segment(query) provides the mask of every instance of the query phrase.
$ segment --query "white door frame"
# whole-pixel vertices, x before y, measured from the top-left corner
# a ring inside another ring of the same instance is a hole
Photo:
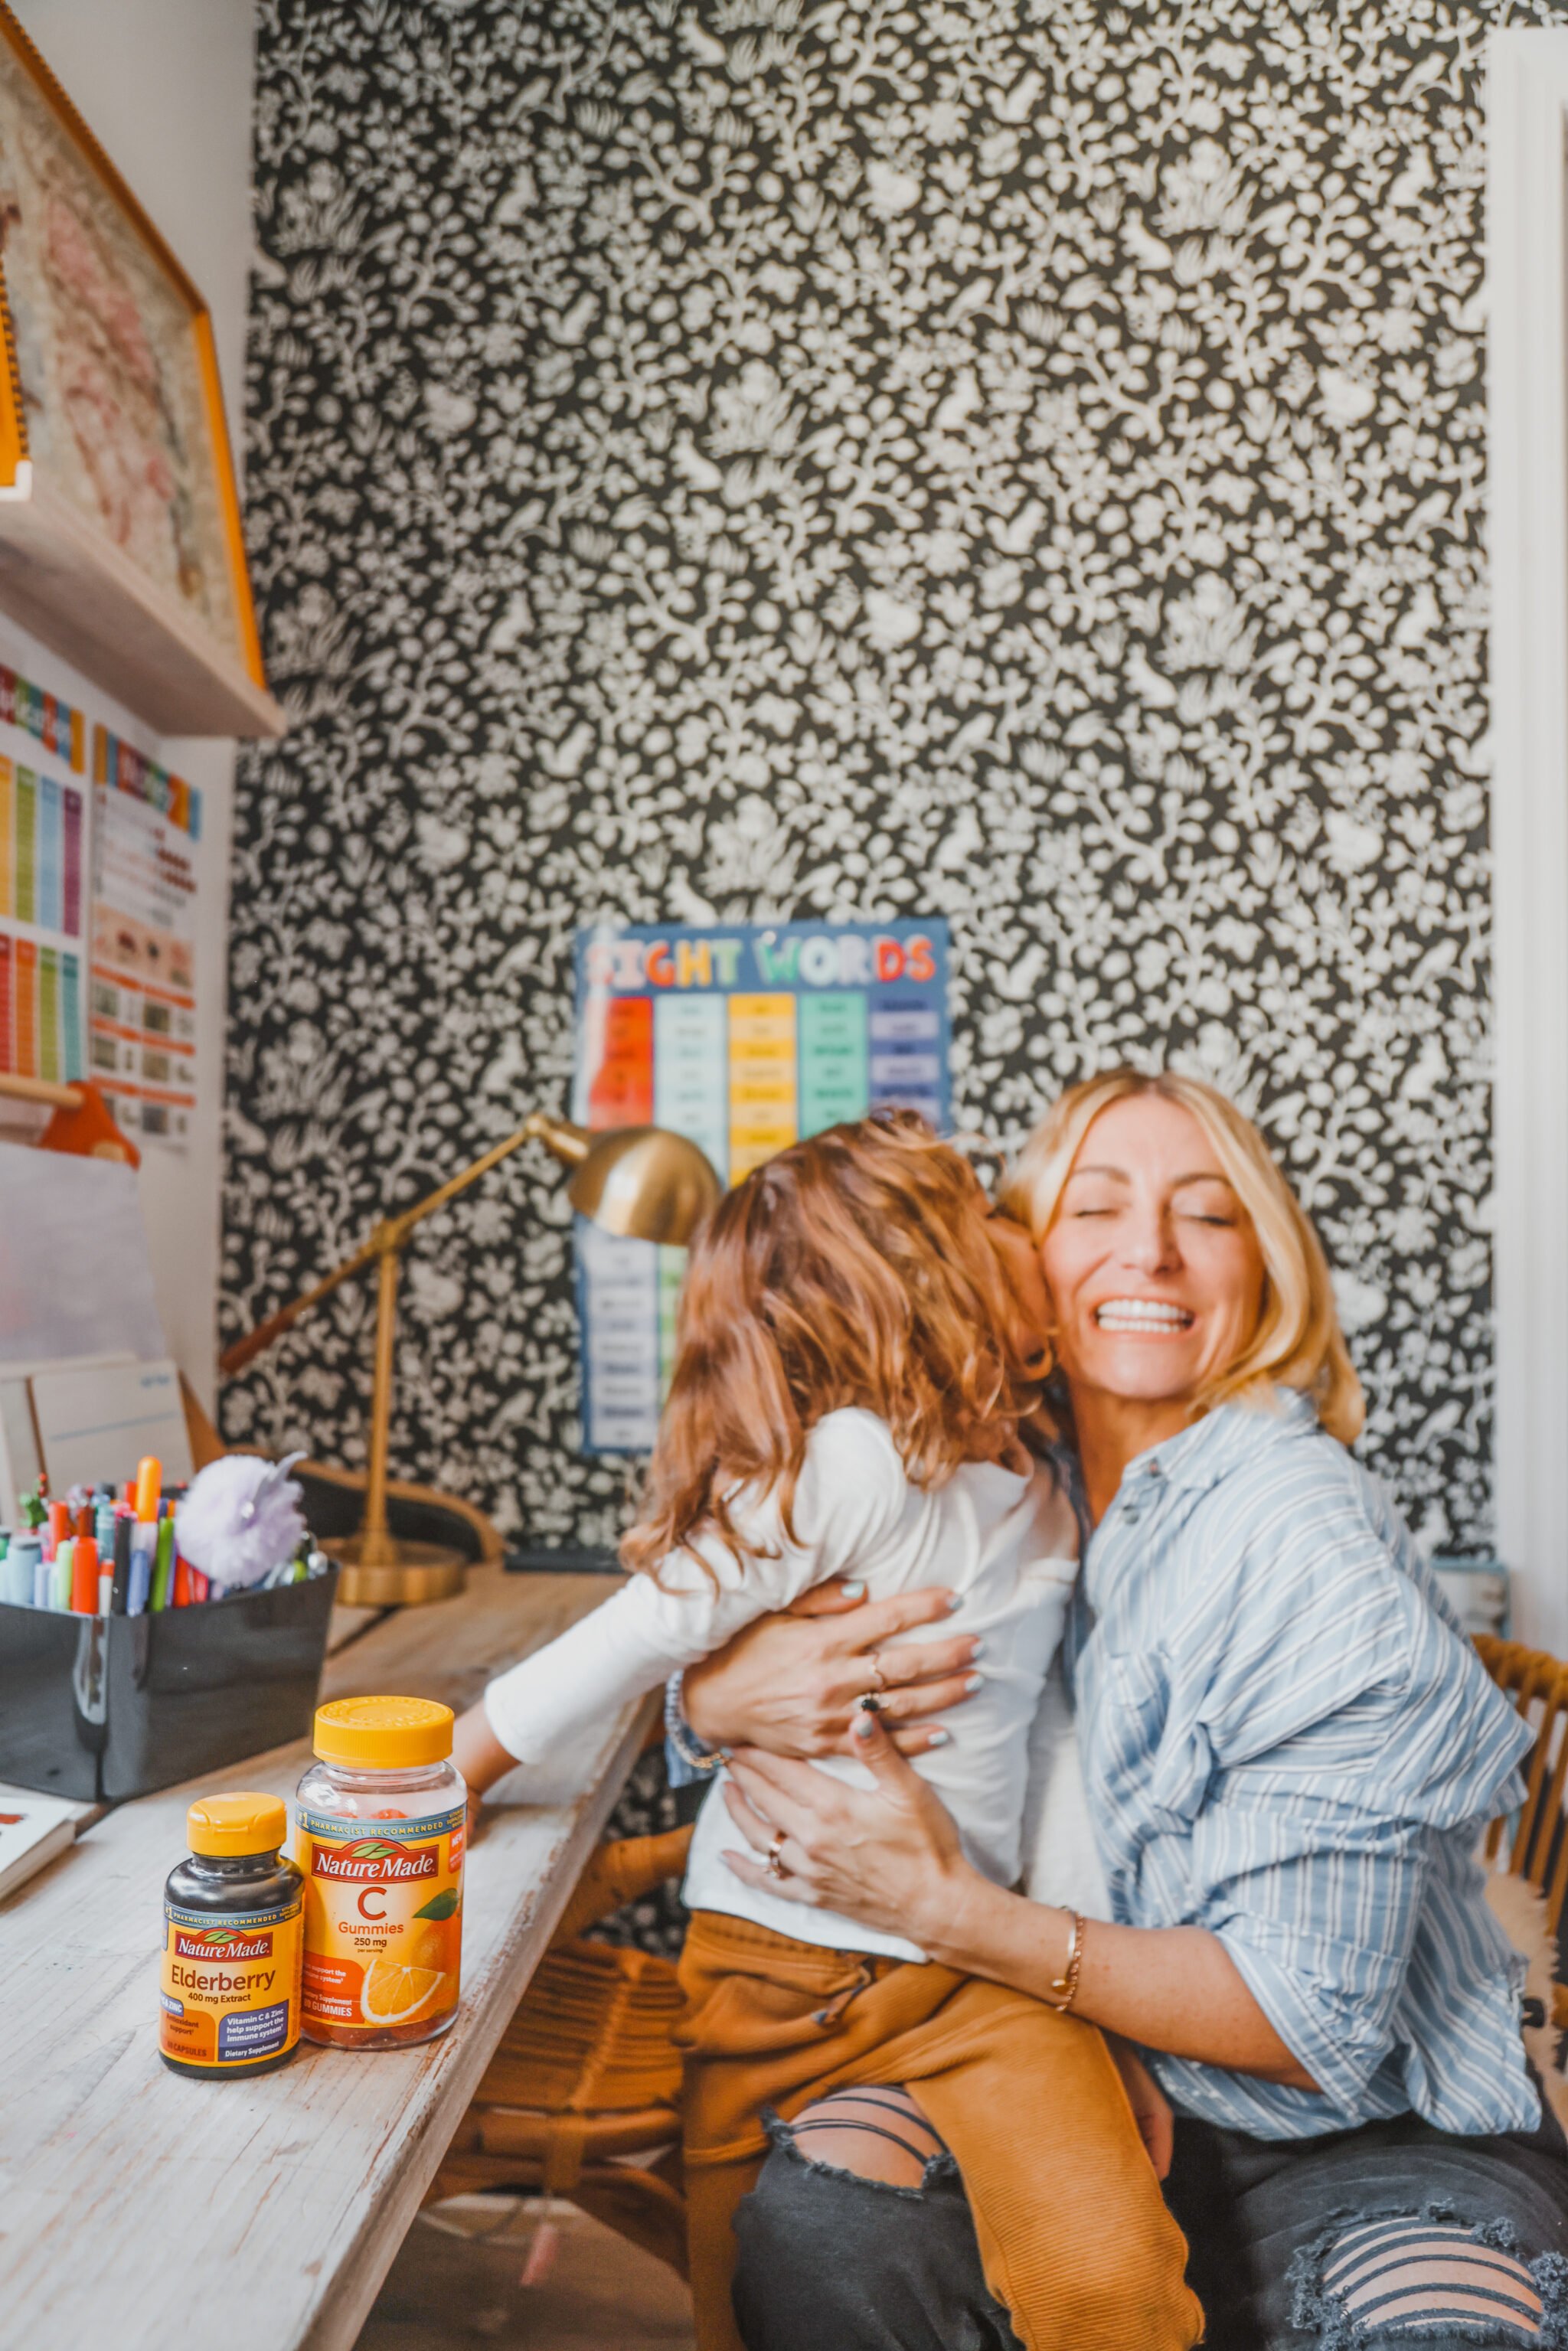
[[[1493,890],[1496,1378],[1495,1484],[1499,1555],[1513,1573],[1515,1636],[1568,1656],[1568,29],[1519,28],[1494,33],[1489,40],[1487,231],[1491,601],[1490,678],[1495,750],[1491,805]]]

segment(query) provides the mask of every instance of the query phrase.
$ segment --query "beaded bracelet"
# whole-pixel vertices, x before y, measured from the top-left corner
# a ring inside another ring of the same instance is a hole
[[[725,1759],[722,1750],[711,1749],[700,1740],[685,1720],[683,1706],[684,1674],[676,1672],[666,1682],[664,1703],[664,1729],[667,1739],[683,1762],[694,1772],[706,1776],[719,1769]]]
[[[1072,2008],[1078,1993],[1082,1965],[1085,1920],[1076,1910],[1070,1912],[1071,1938],[1067,1957],[1061,1975],[1047,1986],[1047,2002],[1065,2013]]]

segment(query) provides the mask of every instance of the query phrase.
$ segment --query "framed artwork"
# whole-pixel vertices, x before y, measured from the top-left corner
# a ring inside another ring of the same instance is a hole
[[[245,561],[237,495],[208,308],[11,13],[0,4],[0,605],[164,734],[278,734],[283,716],[267,692]]]

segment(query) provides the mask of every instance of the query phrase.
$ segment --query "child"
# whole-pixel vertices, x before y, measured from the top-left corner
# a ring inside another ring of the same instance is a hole
[[[474,1786],[547,1756],[766,1614],[834,1575],[860,1579],[873,1600],[919,1588],[951,1587],[958,1628],[984,1636],[984,1677],[954,1737],[915,1763],[947,1804],[975,1865],[1005,1886],[1019,1876],[1030,1730],[1076,1573],[1077,1531],[1071,1506],[1019,1441],[1045,1365],[1032,1361],[983,1192],[969,1165],[908,1113],[884,1113],[785,1149],[725,1197],[694,1246],[680,1308],[676,1366],[639,1518],[622,1548],[632,1581],[553,1644],[497,1678],[459,1728],[458,1763]],[[1181,2282],[1185,2248],[1163,2205],[1116,2072],[1097,2032],[1044,2004],[931,1965],[914,1943],[746,1886],[722,1859],[737,1839],[716,1785],[696,1822],[688,1866],[686,2162],[701,2351],[737,2342],[728,2311],[729,2218],[766,2151],[764,2105],[789,2114],[846,2081],[910,2084],[958,2162],[977,2220],[988,2274],[1025,2343],[1103,2351],[1134,2338],[1150,2351],[1195,2342],[1202,2319]],[[846,1755],[817,1766],[864,1785],[866,1767]],[[1083,2291],[1061,2294],[1062,2244]]]

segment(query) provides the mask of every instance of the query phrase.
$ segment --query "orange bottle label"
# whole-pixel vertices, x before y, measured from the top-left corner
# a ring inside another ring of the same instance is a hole
[[[466,1812],[462,1807],[423,1818],[350,1822],[299,1809],[295,1858],[306,1879],[303,2013],[306,2023],[329,2027],[335,2042],[404,2031],[409,2040],[423,2038],[457,2005],[459,1994],[462,1874]]]
[[[161,2049],[172,2060],[222,2074],[254,2067],[292,2049],[299,2036],[302,1950],[302,1902],[297,1896],[291,1905],[243,1914],[185,1910],[165,1902],[165,1940],[162,1973]]]

